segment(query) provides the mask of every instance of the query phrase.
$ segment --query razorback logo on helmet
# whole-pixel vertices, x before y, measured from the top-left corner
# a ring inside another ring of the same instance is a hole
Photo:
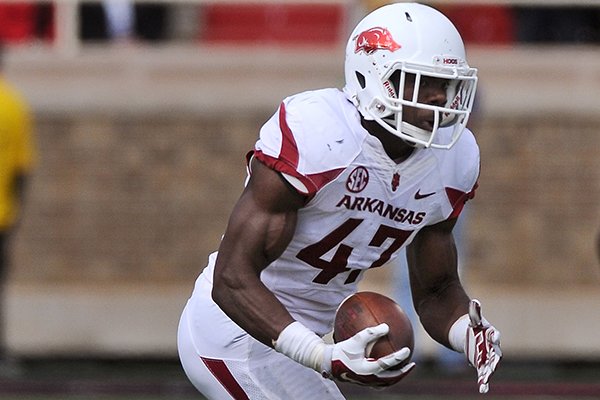
[[[393,38],[391,34],[386,28],[378,27],[373,27],[357,35],[355,41],[356,45],[355,49],[355,53],[363,51],[367,54],[371,54],[378,50],[384,50],[395,51],[401,48],[401,47]]]

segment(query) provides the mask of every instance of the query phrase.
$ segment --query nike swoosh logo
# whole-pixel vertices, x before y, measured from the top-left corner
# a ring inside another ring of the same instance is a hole
[[[414,198],[417,200],[426,198],[435,194],[436,193],[435,191],[430,193],[420,194],[420,189],[415,193]]]
[[[344,372],[340,374],[341,381],[342,380],[353,383],[360,384],[364,384],[364,383],[358,380],[354,379],[349,376],[347,372]]]

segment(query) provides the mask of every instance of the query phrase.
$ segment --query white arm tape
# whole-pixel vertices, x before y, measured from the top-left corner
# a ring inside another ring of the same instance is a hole
[[[275,350],[287,356],[305,366],[313,369],[320,373],[322,372],[323,354],[327,345],[321,338],[298,321],[295,321],[286,327],[280,334],[276,341],[272,341]]]
[[[456,351],[461,353],[465,353],[465,347],[467,330],[470,323],[470,319],[468,314],[465,314],[458,319],[451,327],[449,331],[448,337],[451,347]]]

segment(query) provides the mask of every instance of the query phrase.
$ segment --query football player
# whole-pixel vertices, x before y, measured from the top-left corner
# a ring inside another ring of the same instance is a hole
[[[353,31],[346,46],[345,87],[304,92],[285,99],[269,121],[261,128],[259,138],[248,158],[248,181],[233,211],[218,251],[210,255],[208,265],[201,273],[180,319],[178,346],[182,366],[193,385],[209,399],[344,399],[334,380],[384,387],[403,379],[416,366],[413,362],[400,369],[392,369],[411,355],[407,347],[377,360],[365,357],[368,345],[388,332],[387,324],[367,328],[349,339],[332,345],[321,338],[331,331],[337,306],[350,294],[368,269],[383,266],[407,246],[410,282],[415,307],[428,334],[438,342],[466,355],[468,362],[476,368],[479,392],[488,391],[489,380],[501,357],[498,331],[482,317],[480,303],[466,295],[457,273],[457,256],[452,230],[465,202],[473,196],[479,173],[479,150],[472,133],[465,128],[472,108],[478,72],[468,65],[462,40],[452,23],[442,14],[427,5],[400,3],[381,7],[365,17]]]

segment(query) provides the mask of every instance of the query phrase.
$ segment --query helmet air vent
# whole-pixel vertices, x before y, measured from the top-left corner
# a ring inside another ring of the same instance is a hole
[[[366,80],[364,75],[357,71],[355,71],[356,77],[359,83],[359,84],[362,89],[365,89],[366,85]]]

